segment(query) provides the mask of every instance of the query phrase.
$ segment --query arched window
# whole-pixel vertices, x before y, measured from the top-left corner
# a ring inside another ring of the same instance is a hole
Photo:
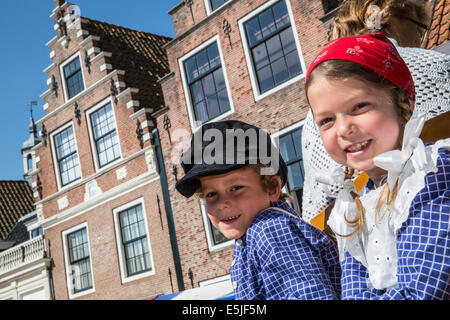
[[[33,155],[29,154],[27,156],[27,171],[29,171],[33,170],[33,163],[32,156]]]

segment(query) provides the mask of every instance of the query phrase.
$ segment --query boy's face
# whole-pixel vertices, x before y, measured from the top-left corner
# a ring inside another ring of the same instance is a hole
[[[242,169],[235,170],[224,174],[199,178],[207,209],[208,216],[212,223],[223,235],[229,239],[237,239],[243,236],[255,217],[262,211],[266,209],[270,206],[270,202],[278,200],[279,193],[275,192],[264,191],[261,181],[261,177],[251,168],[245,167]]]
[[[320,74],[311,85],[308,91],[308,98],[326,150],[336,162],[365,172],[375,178],[384,173],[382,169],[375,167],[373,158],[382,153],[395,149],[399,146],[400,125],[399,118],[387,90],[371,86],[362,81],[354,79],[340,80],[329,80]]]

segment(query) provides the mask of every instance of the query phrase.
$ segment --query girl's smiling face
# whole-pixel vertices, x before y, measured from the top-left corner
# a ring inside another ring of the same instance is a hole
[[[261,177],[253,168],[245,167],[224,174],[199,178],[202,192],[206,205],[208,216],[212,223],[223,235],[229,239],[238,239],[244,235],[256,216],[262,211],[268,208],[271,202],[278,200],[279,190],[273,192],[265,191],[262,186]],[[280,179],[277,176],[273,178]],[[278,184],[281,185],[281,179]]]
[[[320,74],[315,77],[309,88],[307,94],[312,111],[326,150],[334,160],[340,164],[366,172],[375,181],[385,173],[382,169],[375,167],[373,158],[382,153],[399,148],[400,144],[399,140],[401,127],[398,114],[389,94],[389,90],[380,88],[357,79],[335,80],[329,79]]]

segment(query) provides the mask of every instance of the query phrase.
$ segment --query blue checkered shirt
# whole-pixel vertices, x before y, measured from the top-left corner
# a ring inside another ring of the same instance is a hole
[[[277,201],[255,218],[244,236],[235,242],[231,275],[236,300],[250,300],[313,299],[340,299],[340,269],[337,248],[333,242],[321,231],[303,221],[286,201]],[[276,207],[287,211],[296,216],[284,213],[276,209]]]
[[[398,263],[397,272],[398,286],[392,289],[384,290],[368,289],[368,270],[360,263],[346,252],[346,256],[342,264],[342,299],[405,300],[420,300],[431,299],[450,300],[450,248],[449,231],[450,203],[450,153],[440,148],[437,163],[438,172],[428,174],[425,178],[425,187],[416,195],[411,204],[409,216],[397,233],[397,243]]]

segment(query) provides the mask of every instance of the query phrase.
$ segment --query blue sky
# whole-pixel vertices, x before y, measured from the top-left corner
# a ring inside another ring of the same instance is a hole
[[[36,121],[44,116],[43,103],[40,95],[48,89],[46,82],[47,78],[43,70],[52,63],[49,54],[50,50],[45,44],[56,35],[53,26],[53,20],[49,17],[54,7],[54,0],[0,0],[0,28],[1,32],[0,53],[0,164],[0,180],[23,180],[23,164],[20,150],[23,143],[29,136],[28,128],[30,114],[28,104],[33,100],[38,101],[38,106],[33,108],[33,114]],[[174,37],[173,27],[171,17],[167,12],[180,2],[179,0],[74,0],[70,2],[79,6],[81,15],[90,18],[138,30]]]

